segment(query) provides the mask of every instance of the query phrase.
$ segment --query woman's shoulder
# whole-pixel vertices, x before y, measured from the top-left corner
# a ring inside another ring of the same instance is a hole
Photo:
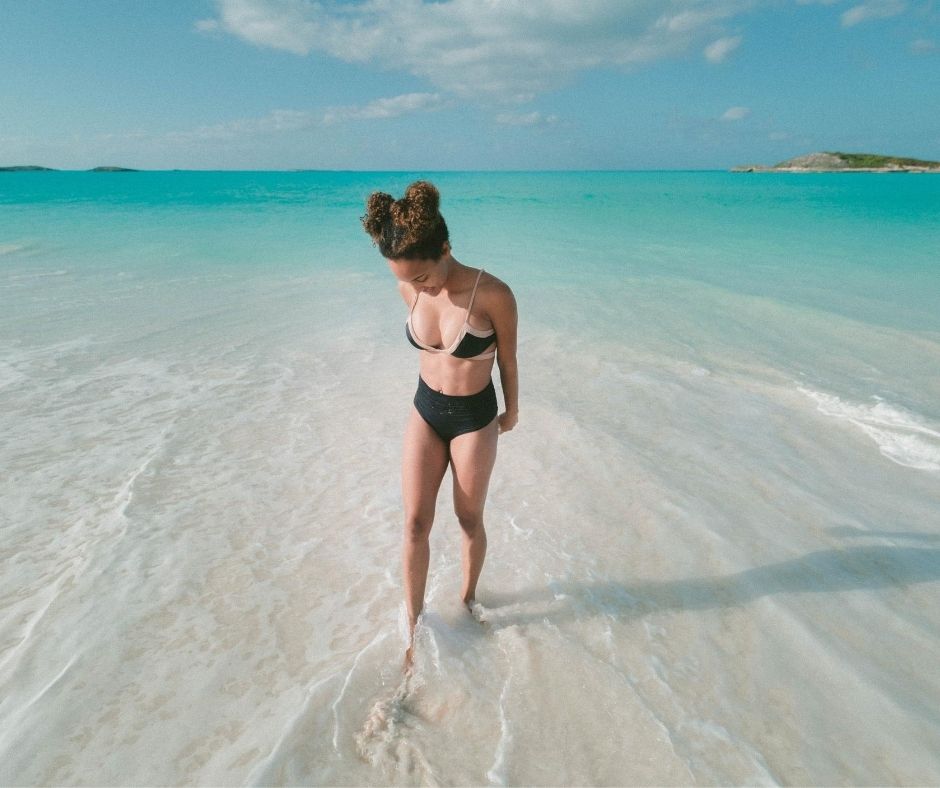
[[[398,281],[397,286],[398,291],[404,302],[409,306],[410,306],[417,293],[416,289],[410,283]]]
[[[515,305],[514,295],[509,285],[503,280],[484,269],[478,285],[478,296],[484,303],[487,309],[504,308]]]
[[[478,291],[487,291],[499,293],[512,293],[510,287],[504,281],[484,268],[479,280]]]

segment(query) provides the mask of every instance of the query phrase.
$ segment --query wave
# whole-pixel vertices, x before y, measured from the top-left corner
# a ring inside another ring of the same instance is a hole
[[[7,277],[8,279],[12,281],[24,279],[31,279],[47,277],[55,277],[67,275],[71,271],[64,269],[59,269],[51,271],[39,271],[22,274],[14,274]],[[0,247],[0,254],[2,254],[2,247]]]
[[[837,396],[798,386],[799,390],[816,402],[817,409],[825,415],[847,421],[860,429],[877,444],[882,455],[900,465],[920,470],[940,471],[940,432],[924,423],[922,418],[899,407],[892,405],[877,397],[874,404],[855,403],[843,400]]]

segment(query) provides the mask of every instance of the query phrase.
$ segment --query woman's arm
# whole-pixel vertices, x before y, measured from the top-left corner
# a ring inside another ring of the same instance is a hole
[[[516,354],[517,350],[517,311],[516,304],[511,288],[499,281],[492,293],[490,304],[489,315],[496,332],[497,342],[497,361],[505,403],[505,412],[499,415],[499,432],[506,432],[512,429],[518,421],[518,371]]]

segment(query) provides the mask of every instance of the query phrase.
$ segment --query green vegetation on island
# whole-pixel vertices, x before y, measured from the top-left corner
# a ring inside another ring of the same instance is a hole
[[[819,152],[800,156],[781,162],[770,167],[762,165],[744,165],[732,168],[732,172],[940,172],[940,162],[904,157],[896,157],[865,153]]]
[[[838,156],[852,168],[877,168],[900,167],[929,168],[940,168],[940,162],[901,157],[895,157],[861,153],[836,153],[832,155]]]

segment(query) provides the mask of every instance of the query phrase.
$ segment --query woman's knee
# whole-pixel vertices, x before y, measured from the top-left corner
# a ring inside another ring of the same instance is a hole
[[[433,514],[429,515],[419,514],[405,514],[404,533],[405,538],[411,541],[422,541],[428,539],[433,523]]]
[[[468,536],[473,536],[479,532],[483,531],[483,511],[456,509],[455,513],[461,528]]]

